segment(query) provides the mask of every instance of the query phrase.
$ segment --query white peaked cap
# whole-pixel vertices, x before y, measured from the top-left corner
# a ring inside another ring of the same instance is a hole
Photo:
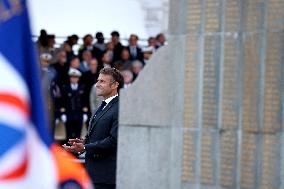
[[[74,68],[70,68],[68,72],[69,77],[70,76],[74,76],[79,77],[82,75],[80,71]]]

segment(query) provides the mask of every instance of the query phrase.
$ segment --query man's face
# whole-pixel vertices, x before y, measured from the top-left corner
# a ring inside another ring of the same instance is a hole
[[[80,62],[79,58],[76,58],[72,59],[70,63],[70,67],[78,69],[80,66]]]
[[[97,70],[98,64],[96,60],[94,59],[93,58],[90,62],[89,66],[91,71],[96,72]]]
[[[129,51],[125,49],[121,52],[121,59],[124,60],[128,60],[130,56],[129,53]]]
[[[104,37],[105,36],[102,35],[98,36],[97,40],[99,43],[103,43],[104,41]]]
[[[47,68],[49,64],[50,63],[46,60],[42,59],[43,60],[40,60],[41,67],[43,68]]]
[[[114,45],[113,42],[109,42],[108,44],[107,42],[107,49],[109,50],[113,50],[114,49]]]
[[[119,41],[119,37],[115,35],[112,35],[111,37],[111,41],[115,44]]]
[[[160,35],[160,38],[159,36],[158,41],[162,44],[164,44],[166,40],[165,36],[164,35]]]
[[[137,38],[135,36],[131,36],[129,40],[130,45],[132,46],[136,46],[137,44]]]
[[[87,38],[86,36],[85,43],[87,45],[92,45],[93,39],[93,37],[92,36],[88,36]]]
[[[64,51],[60,51],[57,56],[59,62],[65,63],[67,58],[66,57],[66,52]]]
[[[99,74],[99,76],[96,85],[95,83],[96,91],[98,96],[103,96],[104,98],[105,99],[111,96],[116,94],[117,92],[118,85],[110,75],[103,74]]]
[[[74,84],[78,83],[80,78],[76,76],[71,76],[70,79],[70,83]]]
[[[152,38],[148,40],[148,45],[154,47],[156,46],[156,40],[153,38]]]
[[[90,61],[92,58],[92,53],[89,51],[87,51],[83,53],[83,60],[87,62],[91,62]]]

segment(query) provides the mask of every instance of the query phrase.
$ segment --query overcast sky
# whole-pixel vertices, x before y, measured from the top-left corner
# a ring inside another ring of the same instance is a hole
[[[59,36],[66,36],[74,33],[79,35],[81,37],[88,33],[94,34],[98,31],[102,31],[106,37],[109,37],[111,31],[116,30],[120,32],[122,38],[128,38],[131,33],[135,33],[142,38],[147,38],[148,36],[146,31],[140,4],[138,1],[132,0],[28,0],[32,29],[33,34],[38,35],[41,28],[46,29],[48,33],[53,33]]]

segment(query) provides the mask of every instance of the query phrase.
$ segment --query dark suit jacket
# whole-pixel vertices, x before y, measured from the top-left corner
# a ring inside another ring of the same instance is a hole
[[[87,170],[93,182],[94,183],[98,183],[115,184],[116,170],[116,159],[117,147],[118,125],[118,113],[119,109],[118,101],[118,97],[116,97],[110,101],[104,109],[90,120],[89,130],[86,139],[85,145],[86,151],[85,162]]]
[[[83,85],[79,84],[78,85],[78,89],[73,91],[70,84],[67,85],[64,85],[62,89],[62,96],[60,100],[61,102],[61,107],[65,109],[67,111],[63,112],[67,115],[67,119],[70,120],[82,120],[83,113],[87,113],[83,111],[83,109],[88,107],[88,102],[86,97],[85,88]]]
[[[137,46],[136,49],[136,53],[137,53],[135,58],[131,53],[130,48],[130,46],[128,46],[127,49],[129,52],[130,56],[130,60],[141,60],[139,61],[143,62],[144,57],[143,59],[143,54],[141,48]]]

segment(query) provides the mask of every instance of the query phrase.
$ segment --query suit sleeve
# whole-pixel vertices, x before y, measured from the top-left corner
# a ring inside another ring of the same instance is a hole
[[[97,141],[93,143],[86,144],[85,147],[87,153],[90,154],[96,154],[100,155],[107,154],[114,152],[116,152],[117,145],[118,127],[118,112],[116,112],[113,117],[112,123],[110,131],[109,136],[107,137],[102,140]]]

